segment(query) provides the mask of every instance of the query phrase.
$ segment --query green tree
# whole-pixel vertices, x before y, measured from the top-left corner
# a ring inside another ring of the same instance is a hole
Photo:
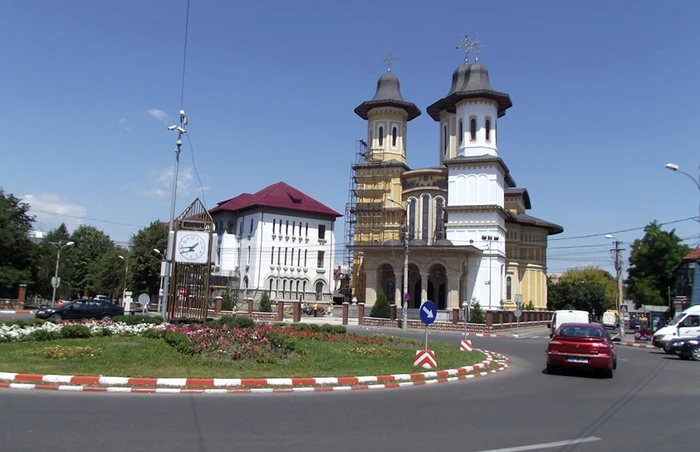
[[[485,314],[477,299],[473,297],[469,311],[469,323],[480,324],[485,324],[486,322]]]
[[[237,307],[239,301],[237,291],[233,291],[230,286],[229,288],[228,286],[223,289],[221,293],[222,301],[222,310],[227,311],[236,311]]]
[[[70,283],[74,291],[84,294],[95,294],[95,273],[97,261],[106,253],[114,249],[114,244],[109,237],[102,231],[92,226],[82,225],[75,229],[71,236],[71,240],[75,243],[67,257],[73,269],[71,277]]]
[[[120,255],[126,258],[130,257],[127,249],[117,247],[113,247],[98,258],[94,263],[90,271],[93,284],[92,288],[97,293],[109,296],[116,294],[118,299],[120,293],[124,288],[125,276],[125,262],[119,258]],[[131,273],[131,267],[128,272]]]
[[[162,260],[162,256],[158,254],[153,250],[157,249],[164,253],[167,245],[168,231],[168,227],[158,221],[154,221],[148,226],[140,230],[130,238],[130,258],[129,262],[130,276],[130,287],[134,292],[135,296],[141,293],[146,293],[150,295],[157,294],[160,283],[160,269]]]
[[[37,276],[34,283],[35,292],[45,298],[51,298],[53,289],[51,285],[51,279],[55,274],[56,259],[58,250],[52,243],[61,243],[65,244],[71,240],[70,234],[65,224],[61,224],[55,229],[46,233],[42,240],[38,246],[38,261]],[[72,269],[70,255],[73,252],[72,247],[68,247],[63,250],[59,264],[59,276],[61,279],[61,283],[56,292],[57,298],[70,299],[74,292],[70,284]]]
[[[387,298],[384,293],[380,291],[377,297],[377,299],[370,312],[370,317],[379,318],[391,318],[391,306]]]
[[[267,291],[265,289],[262,293],[259,304],[260,306],[260,312],[272,312],[272,308],[270,299]]]
[[[31,284],[37,268],[37,258],[36,247],[29,237],[34,218],[28,213],[30,206],[11,194],[6,194],[0,187],[0,298],[16,298],[19,284]]]
[[[572,309],[585,311],[593,313],[598,316],[601,316],[605,310],[610,308],[608,297],[605,286],[599,282],[582,280],[577,282],[568,279],[563,281],[561,280],[557,283],[549,283],[548,292],[548,308],[551,310],[557,310]]]
[[[637,308],[644,304],[651,305],[666,305],[667,290],[670,286],[672,296],[675,296],[675,278],[674,271],[684,256],[691,252],[691,248],[683,244],[673,229],[665,232],[657,222],[654,221],[645,227],[645,233],[643,237],[634,241],[630,247],[628,277],[626,281],[630,297],[634,302]]]
[[[573,289],[581,289],[574,298],[568,300],[572,304],[580,306],[590,312],[602,310],[599,315],[607,309],[612,309],[616,307],[617,293],[617,287],[615,279],[608,271],[596,267],[570,268],[559,277],[559,284],[566,283]],[[596,286],[602,287],[604,291],[604,297],[600,300],[596,298],[591,298],[592,294],[600,292]],[[583,299],[589,300],[592,304],[587,307]],[[564,300],[564,305],[568,301]]]

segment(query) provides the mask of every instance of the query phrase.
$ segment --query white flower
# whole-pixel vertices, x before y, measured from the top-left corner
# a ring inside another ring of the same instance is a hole
[[[130,334],[140,336],[147,330],[161,331],[167,328],[165,324],[156,325],[154,324],[141,324],[129,325],[121,322],[113,323],[107,323],[95,321],[81,323],[90,330],[91,335],[101,335],[105,329],[115,336]],[[64,326],[78,323],[56,323],[46,322],[39,326],[28,326],[22,327],[16,324],[11,326],[4,324],[0,324],[0,342],[13,341],[21,340],[33,332],[39,330],[43,330],[48,332],[55,331],[61,331]]]

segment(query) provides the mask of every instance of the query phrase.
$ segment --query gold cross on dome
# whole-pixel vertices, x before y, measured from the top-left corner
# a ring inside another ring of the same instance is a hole
[[[396,57],[390,50],[382,60],[387,66],[387,71],[390,72],[391,70],[391,66],[393,62],[397,57]]]
[[[463,40],[458,43],[456,49],[464,54],[464,59],[465,63],[468,63],[468,55],[471,54],[475,55],[475,61],[478,61],[478,54],[483,50],[485,46],[481,41],[470,38],[468,34],[465,34]]]

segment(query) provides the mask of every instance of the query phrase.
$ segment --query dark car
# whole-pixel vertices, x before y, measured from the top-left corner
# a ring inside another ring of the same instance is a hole
[[[679,354],[681,350],[683,343],[688,340],[695,339],[692,337],[683,337],[679,338],[675,338],[670,340],[663,345],[663,348],[666,354]]]
[[[691,359],[695,361],[700,361],[700,337],[696,337],[694,338],[686,338],[681,342],[675,342],[674,344],[678,349],[676,350],[672,345],[672,349],[681,359],[686,360]]]
[[[590,323],[563,323],[559,327],[550,341],[546,353],[547,373],[554,374],[559,368],[588,369],[603,371],[607,377],[613,378],[613,371],[617,366],[617,359],[615,347],[615,342],[619,342],[620,338],[611,339],[603,325]]]
[[[71,320],[94,319],[110,320],[112,317],[124,315],[124,309],[117,305],[113,304],[108,301],[95,299],[86,299],[82,300],[75,300],[64,303],[62,307],[48,308],[41,308],[36,312],[35,317],[41,319],[64,320]]]

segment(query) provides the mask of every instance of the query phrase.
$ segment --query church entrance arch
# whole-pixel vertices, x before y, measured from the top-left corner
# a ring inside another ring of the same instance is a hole
[[[382,291],[388,300],[392,305],[395,301],[396,285],[396,277],[392,264],[384,263],[378,267],[377,272],[378,289]]]
[[[416,309],[420,307],[421,301],[422,283],[420,271],[417,265],[413,264],[409,264],[409,280],[408,284],[410,300],[407,307]]]
[[[428,283],[428,288],[427,293],[428,299],[434,302],[439,310],[444,310],[447,306],[447,299],[446,295],[447,279],[445,267],[441,264],[434,264],[429,268]]]

